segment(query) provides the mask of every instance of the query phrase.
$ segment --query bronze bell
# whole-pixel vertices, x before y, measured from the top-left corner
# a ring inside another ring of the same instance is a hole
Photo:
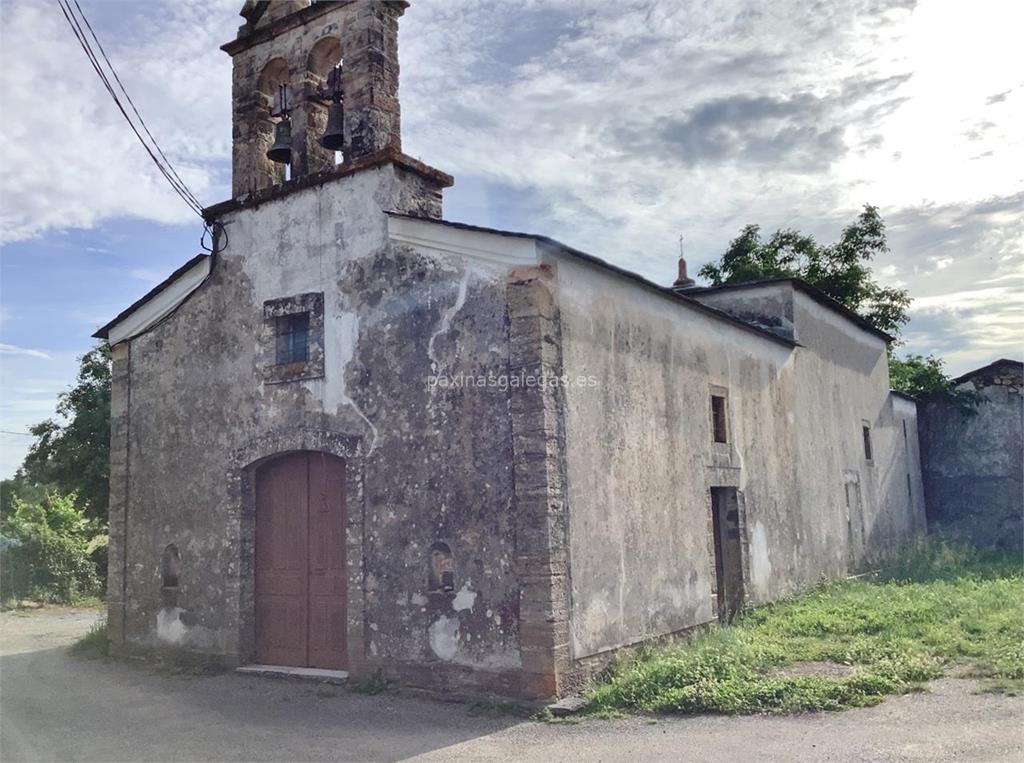
[[[277,163],[286,164],[290,164],[292,147],[290,121],[286,116],[276,123],[275,132],[275,139],[273,144],[267,152],[267,158]]]
[[[341,151],[344,147],[344,111],[343,107],[344,95],[342,80],[342,66],[340,62],[333,67],[327,78],[327,89],[321,91],[321,95],[331,99],[328,109],[328,115],[326,129],[319,142],[324,148],[334,151]]]
[[[324,148],[335,151],[343,150],[344,145],[344,132],[343,128],[344,116],[343,104],[339,101],[334,101],[329,106],[327,123],[325,131],[319,141]]]

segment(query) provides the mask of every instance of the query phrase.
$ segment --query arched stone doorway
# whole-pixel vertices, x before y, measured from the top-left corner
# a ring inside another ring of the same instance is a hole
[[[279,455],[260,464],[255,473],[255,631],[256,661],[262,664],[347,670],[346,464],[343,459],[323,452],[297,451]]]

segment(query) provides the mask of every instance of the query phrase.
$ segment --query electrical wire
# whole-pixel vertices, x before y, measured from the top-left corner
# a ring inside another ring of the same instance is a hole
[[[77,1],[72,0],[82,19],[81,23],[67,0],[58,0],[58,4],[73,33],[110,96],[149,156],[176,193],[198,216],[203,217],[203,206],[177,173],[155,140],[121,82],[113,66],[110,62]],[[152,148],[147,142],[127,111],[99,60],[82,26],[82,21],[86,25],[111,73],[139,121],[140,125],[152,143]]]
[[[211,254],[215,254],[223,249],[227,246],[228,238],[225,226],[220,221],[204,221],[204,229],[200,239],[200,247]],[[209,246],[205,243],[208,235],[210,238],[210,242]]]
[[[108,58],[102,45],[77,0],[73,0],[77,10],[108,67],[121,91],[124,95],[133,112],[138,119],[140,125],[165,163],[170,172],[194,203],[202,208],[201,202],[191,191],[175,170],[170,161],[164,153],[149,129],[119,77],[113,65]]]
[[[102,67],[85,34],[80,23],[66,0],[57,1],[76,38],[107,91],[150,157],[175,191],[188,205],[195,212],[201,216],[202,207],[187,188],[177,180],[149,146],[128,114]]]

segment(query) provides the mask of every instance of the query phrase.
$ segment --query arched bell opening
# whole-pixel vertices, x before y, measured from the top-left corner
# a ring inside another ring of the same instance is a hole
[[[291,75],[287,62],[282,58],[274,58],[265,65],[258,79],[254,120],[254,128],[258,135],[254,153],[254,161],[259,165],[259,174],[269,180],[268,185],[278,185],[291,178],[289,170],[293,158],[292,128],[290,114],[293,103],[291,88]]]
[[[339,39],[332,37],[324,37],[315,44],[307,57],[306,88],[308,109],[307,114],[308,146],[310,171],[320,171],[342,163],[346,143],[344,131],[344,97],[342,75],[342,47]]]

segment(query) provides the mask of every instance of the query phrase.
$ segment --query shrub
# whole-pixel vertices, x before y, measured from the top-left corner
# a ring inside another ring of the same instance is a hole
[[[94,624],[87,634],[70,646],[70,652],[74,655],[91,659],[105,658],[109,656],[109,644],[105,618]]]
[[[10,514],[4,517],[0,529],[0,573],[3,583],[2,598],[7,601],[29,598],[44,602],[73,603],[85,597],[98,595],[102,589],[95,558],[106,545],[105,529],[97,522],[86,518],[83,511],[75,506],[75,494],[48,493],[40,501],[30,502],[14,497]]]

